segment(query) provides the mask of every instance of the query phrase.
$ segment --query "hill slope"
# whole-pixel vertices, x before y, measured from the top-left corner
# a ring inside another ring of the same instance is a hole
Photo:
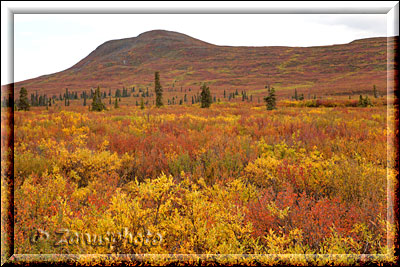
[[[295,87],[300,91],[321,94],[338,94],[357,93],[368,90],[375,84],[382,93],[386,91],[387,64],[387,44],[395,42],[395,38],[372,38],[353,41],[349,44],[314,47],[242,47],[216,46],[176,32],[157,30],[143,33],[136,37],[105,42],[86,57],[70,68],[60,72],[16,83],[15,91],[24,85],[30,93],[35,90],[49,95],[62,93],[67,88],[72,91],[81,91],[99,86],[103,89],[115,89],[125,87],[153,87],[154,72],[159,71],[163,88],[191,87],[197,90],[202,82],[208,82],[213,91],[220,94],[225,90],[249,90],[254,94],[265,94],[264,86],[268,82],[277,89],[279,95],[291,95]],[[389,70],[394,68],[394,62],[389,62]]]

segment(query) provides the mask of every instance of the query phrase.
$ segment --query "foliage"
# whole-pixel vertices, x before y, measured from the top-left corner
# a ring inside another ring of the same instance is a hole
[[[121,106],[106,112],[108,116],[88,111],[81,104],[68,111],[46,110],[42,106],[28,112],[15,112],[14,156],[15,160],[15,253],[104,254],[146,253],[151,254],[315,254],[384,254],[392,249],[387,241],[393,233],[387,213],[387,173],[395,178],[397,171],[387,159],[387,140],[395,136],[395,132],[385,124],[392,119],[384,106],[375,106],[365,109],[356,107],[312,108],[287,107],[271,113],[262,107],[243,102],[238,105],[222,103],[211,109],[203,109],[190,105],[182,105],[160,109]],[[70,229],[69,237],[97,234],[95,242],[54,247],[55,231],[63,228]],[[41,229],[51,233],[51,242],[30,243],[30,238],[35,229]],[[103,246],[96,245],[100,236],[110,238],[111,232],[125,236]],[[156,232],[161,234],[162,242],[149,246],[151,240],[156,241]]]

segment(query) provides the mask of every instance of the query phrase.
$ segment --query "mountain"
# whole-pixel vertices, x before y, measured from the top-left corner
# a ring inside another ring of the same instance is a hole
[[[70,91],[82,91],[99,86],[104,90],[126,87],[154,88],[154,72],[159,70],[161,83],[164,88],[191,88],[199,91],[201,82],[207,82],[214,93],[221,94],[226,90],[247,90],[254,94],[265,94],[264,86],[269,83],[276,88],[278,95],[292,95],[295,88],[300,92],[316,94],[345,94],[371,91],[374,84],[382,93],[386,92],[387,68],[393,70],[395,62],[387,62],[387,46],[397,44],[397,39],[383,37],[357,40],[347,44],[313,47],[285,47],[281,46],[261,47],[238,47],[213,45],[180,33],[161,30],[155,30],[140,34],[137,37],[107,41],[98,47],[86,57],[70,68],[60,72],[16,83],[15,88],[16,93],[22,87],[26,87],[29,93],[36,91],[50,95],[63,93],[67,87]]]

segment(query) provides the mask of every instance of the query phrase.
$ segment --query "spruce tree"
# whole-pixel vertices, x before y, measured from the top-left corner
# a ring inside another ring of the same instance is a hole
[[[30,108],[30,104],[29,104],[27,95],[27,91],[23,86],[20,90],[20,95],[18,104],[18,108],[19,110],[23,110],[28,111]]]
[[[114,108],[116,109],[119,108],[118,101],[118,100],[119,99],[115,98]]]
[[[378,93],[377,92],[376,85],[373,85],[373,94],[375,98],[378,98]]]
[[[205,85],[207,84],[203,84],[201,88],[202,92],[201,90],[200,98],[201,104],[201,108],[209,108],[211,106],[212,102],[212,98],[211,93],[209,89],[210,88]]]
[[[163,91],[160,82],[159,76],[159,72],[155,72],[155,85],[156,103],[156,107],[160,107],[163,106],[162,97],[162,93]]]
[[[267,110],[271,110],[276,109],[276,102],[275,89],[273,87],[271,88],[268,87],[268,94],[270,94],[266,97],[264,97],[264,101],[266,102]]]
[[[105,105],[102,103],[101,98],[100,88],[98,87],[93,95],[93,99],[91,111],[101,111],[105,109],[106,109]]]
[[[358,106],[363,106],[364,105],[364,101],[362,95],[360,95],[359,98]]]
[[[372,105],[372,104],[369,98],[367,97],[369,96],[365,96],[365,98],[362,97],[362,95],[360,95],[358,106],[363,107],[373,106]]]
[[[144,102],[143,98],[141,98],[140,105],[140,109],[144,110],[142,109],[146,108],[144,106]]]

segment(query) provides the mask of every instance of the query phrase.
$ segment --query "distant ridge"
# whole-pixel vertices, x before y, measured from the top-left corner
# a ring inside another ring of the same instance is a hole
[[[87,56],[71,67],[63,71],[16,83],[16,90],[23,86],[30,92],[35,92],[58,95],[67,88],[73,91],[82,91],[99,86],[105,90],[132,86],[143,87],[153,86],[154,72],[159,70],[162,84],[165,88],[175,86],[198,89],[201,82],[208,82],[213,91],[221,93],[225,90],[250,90],[257,94],[262,94],[266,83],[274,85],[279,95],[289,95],[296,88],[312,93],[326,94],[355,92],[371,89],[374,84],[381,90],[386,92],[387,65],[390,72],[394,67],[394,62],[387,62],[387,46],[391,45],[397,49],[398,37],[383,37],[354,40],[348,44],[310,47],[289,47],[279,46],[251,47],[217,46],[177,32],[161,30],[153,30],[141,34],[136,37],[108,41],[100,45]]]

